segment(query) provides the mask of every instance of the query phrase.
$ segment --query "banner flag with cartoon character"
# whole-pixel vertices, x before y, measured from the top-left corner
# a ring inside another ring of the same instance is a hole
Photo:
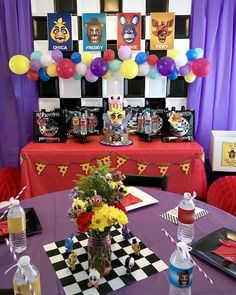
[[[141,14],[139,13],[119,13],[117,17],[118,31],[118,36],[117,49],[119,49],[121,45],[122,46],[128,46],[133,50],[140,50],[141,48]]]
[[[82,27],[83,45],[83,51],[104,51],[107,49],[106,38],[106,17],[105,13],[86,13],[82,15],[83,21]]]
[[[69,13],[49,13],[47,14],[48,36],[48,50],[51,50],[58,49],[62,51],[73,51],[72,38],[71,14]]]
[[[151,29],[150,36],[151,34],[150,43],[150,49],[153,50],[169,50],[173,48],[174,48],[174,44],[175,24],[175,14],[173,13],[151,13]]]

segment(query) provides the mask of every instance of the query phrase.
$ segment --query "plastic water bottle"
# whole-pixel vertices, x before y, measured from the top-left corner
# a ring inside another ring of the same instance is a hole
[[[187,243],[187,244],[191,243],[194,237],[194,225],[195,209],[195,205],[191,196],[189,193],[184,193],[184,197],[180,202],[178,206],[178,224],[177,235],[178,239]]]
[[[88,115],[88,131],[89,133],[93,133],[95,132],[95,128],[97,124],[97,119],[96,117],[92,112],[89,117]]]
[[[169,285],[170,283],[169,291],[169,295],[191,295],[191,288],[193,273],[193,265],[191,261],[186,256],[183,252],[187,253],[189,249],[188,245],[184,242],[179,242],[177,246],[183,250],[181,251],[177,248],[172,254],[170,258],[169,277]]]
[[[143,113],[140,113],[137,119],[137,131],[139,132],[143,132],[144,130],[144,118],[142,114]]]
[[[79,124],[80,120],[77,113],[74,113],[73,116],[72,120],[73,132],[75,133],[79,133]]]
[[[15,295],[19,294],[24,295],[31,295],[31,293],[28,285],[26,284],[25,279],[21,272],[20,267],[24,272],[32,286],[33,290],[35,291],[36,295],[41,295],[40,274],[37,268],[31,264],[30,263],[30,257],[28,256],[22,256],[19,260],[18,264],[18,268],[15,273],[13,279],[13,283],[14,293]]]
[[[87,135],[87,118],[85,113],[83,113],[81,118],[80,121],[80,131],[81,135]]]
[[[158,117],[156,113],[155,112],[152,116],[152,132],[155,133],[158,131]]]
[[[9,235],[9,241],[11,245],[16,253],[20,253],[27,249],[26,231],[26,223],[25,212],[23,208],[19,205],[19,200],[15,200],[13,199],[11,208],[8,212],[7,219]]]
[[[144,132],[147,134],[151,134],[152,132],[152,120],[149,112],[147,112],[146,115],[145,119]]]

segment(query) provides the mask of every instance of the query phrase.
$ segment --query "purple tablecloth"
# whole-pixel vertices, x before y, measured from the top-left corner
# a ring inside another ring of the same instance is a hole
[[[57,295],[64,294],[63,289],[43,248],[43,245],[56,241],[61,240],[69,236],[71,232],[75,231],[75,225],[65,216],[70,205],[70,201],[68,198],[68,191],[61,191],[63,192],[52,193],[21,202],[24,208],[33,207],[36,211],[43,228],[42,234],[35,235],[28,238],[28,247],[25,255],[29,255],[33,264],[40,270],[42,291],[42,295]],[[142,189],[159,200],[159,204],[148,206],[129,212],[129,226],[133,233],[137,236],[166,263],[169,264],[169,258],[174,249],[173,244],[162,234],[161,229],[164,228],[176,239],[176,234],[177,226],[159,216],[161,214],[171,209],[177,205],[180,199],[179,195],[173,193],[165,192],[149,188]],[[199,264],[214,281],[214,285],[211,285],[195,268],[192,289],[192,294],[225,295],[235,294],[236,286],[236,280],[221,271],[206,263],[194,257],[195,261]],[[195,222],[195,241],[223,226],[236,231],[236,220],[233,216],[204,203],[196,201],[196,205],[209,211],[209,214]],[[120,295],[141,294],[154,295],[158,294],[163,295],[168,294],[168,271],[165,271],[133,284],[124,287],[112,293],[115,295]],[[14,270],[10,271],[5,277],[3,272],[14,264],[13,259],[6,245],[3,242],[0,246],[0,288],[11,288]]]

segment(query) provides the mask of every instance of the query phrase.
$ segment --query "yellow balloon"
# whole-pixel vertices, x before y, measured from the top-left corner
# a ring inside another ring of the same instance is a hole
[[[29,69],[29,59],[23,55],[14,55],[9,61],[9,67],[12,72],[16,74],[25,74]]]
[[[126,60],[122,62],[120,69],[121,74],[125,77],[123,78],[131,79],[135,77],[136,75],[137,77],[138,71],[138,66],[135,61],[131,60]]]
[[[82,62],[86,64],[87,65],[91,64],[91,63],[93,60],[93,55],[89,52],[83,52],[82,55]]]
[[[184,77],[185,81],[189,83],[191,83],[195,81],[196,77],[196,75],[191,72],[189,74]]]
[[[111,78],[112,74],[112,73],[109,69],[108,72],[103,76],[101,77],[104,78],[106,80],[110,78]]]
[[[167,51],[167,56],[173,58],[173,59],[177,57],[176,56],[180,53],[178,49],[174,48],[172,49]]]
[[[46,69],[48,75],[51,77],[56,77],[57,76],[56,65],[57,64],[52,63],[47,67],[47,71]]]

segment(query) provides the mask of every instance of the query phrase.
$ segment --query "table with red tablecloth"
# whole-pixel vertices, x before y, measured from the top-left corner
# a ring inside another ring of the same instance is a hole
[[[132,136],[133,144],[129,146],[108,146],[100,144],[102,137],[98,135],[96,136],[90,136],[87,143],[82,143],[78,140],[69,140],[65,143],[37,143],[31,142],[21,149],[21,182],[22,186],[27,186],[23,198],[29,198],[34,196],[56,191],[72,188],[76,184],[72,181],[77,178],[76,174],[88,174],[90,165],[96,165],[98,158],[105,164],[110,162],[110,166],[120,170],[125,174],[156,175],[156,176],[165,175],[169,176],[168,191],[181,194],[196,191],[198,197],[205,199],[207,187],[204,166],[204,152],[202,146],[195,142],[164,143],[159,139],[155,139],[151,142],[146,142],[136,136]]]

